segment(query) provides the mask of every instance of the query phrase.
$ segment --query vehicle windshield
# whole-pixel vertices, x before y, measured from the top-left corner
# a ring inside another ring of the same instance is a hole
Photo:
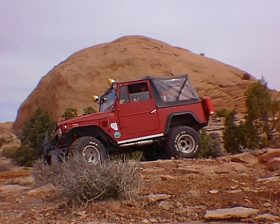
[[[164,105],[165,104],[171,105],[169,104],[179,104],[185,102],[191,102],[200,100],[199,96],[193,88],[188,80],[188,76],[181,76],[181,77],[152,79],[153,84],[155,88],[159,99],[158,101],[162,101],[158,104]]]
[[[107,111],[113,107],[116,97],[115,90],[114,88],[111,88],[107,90],[105,94],[101,97],[100,101],[100,105],[99,110],[101,112]]]

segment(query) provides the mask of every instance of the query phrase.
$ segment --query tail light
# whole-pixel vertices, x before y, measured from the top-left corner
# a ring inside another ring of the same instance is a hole
[[[207,111],[208,116],[210,116],[214,114],[215,112],[215,111],[212,101],[210,97],[205,97],[207,98],[203,98],[203,102],[206,113]]]

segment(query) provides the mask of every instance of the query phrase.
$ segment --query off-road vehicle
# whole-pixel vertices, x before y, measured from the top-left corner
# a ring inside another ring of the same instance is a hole
[[[125,151],[125,149],[148,145],[145,150],[152,150],[153,145],[157,145],[166,152],[167,157],[182,158],[190,158],[194,157],[198,154],[200,147],[200,137],[199,130],[207,125],[210,116],[215,112],[210,98],[205,98],[199,97],[189,81],[188,75],[167,78],[159,78],[147,77],[140,80],[125,82],[111,82],[110,88],[100,97],[95,97],[99,102],[99,113],[91,114],[68,120],[59,123],[55,132],[54,137],[51,143],[45,145],[43,152],[43,158],[50,162],[51,155],[62,156],[68,156],[75,153],[79,154],[88,161],[94,163],[102,162],[106,156],[112,152],[119,151]]]

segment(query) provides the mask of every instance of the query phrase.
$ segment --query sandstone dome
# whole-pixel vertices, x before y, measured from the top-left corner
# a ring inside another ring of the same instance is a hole
[[[142,78],[148,75],[158,77],[188,74],[194,87],[201,96],[211,96],[217,109],[227,108],[245,112],[245,100],[244,93],[247,88],[255,79],[242,70],[215,60],[179,47],[175,47],[163,42],[143,36],[125,36],[109,43],[100,44],[78,51],[56,66],[41,79],[37,86],[21,105],[17,114],[16,120],[13,126],[14,130],[18,131],[22,128],[24,123],[30,116],[33,112],[39,108],[43,110],[48,111],[52,118],[57,121],[61,120],[61,116],[66,108],[75,108],[79,110],[80,115],[84,107],[90,106],[97,107],[92,99],[92,95],[97,94],[102,94],[108,87],[107,79],[112,78],[119,81],[124,81]]]

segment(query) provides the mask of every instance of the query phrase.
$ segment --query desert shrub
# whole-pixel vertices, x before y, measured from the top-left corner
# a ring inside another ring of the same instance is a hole
[[[224,143],[224,147],[227,152],[232,153],[241,153],[245,146],[246,148],[249,140],[247,138],[248,132],[254,132],[253,128],[252,126],[249,130],[248,128],[245,124],[241,123],[242,124],[237,125],[235,119],[236,111],[232,111],[227,114],[225,121],[225,126],[223,135]]]
[[[40,150],[37,150],[27,145],[22,145],[21,147],[17,149],[13,158],[18,165],[23,166],[29,166],[29,167],[33,165],[34,161],[36,161],[40,156]]]
[[[66,120],[74,118],[78,116],[78,110],[74,108],[67,108],[61,116],[64,120]]]
[[[141,151],[133,151],[129,152],[130,151],[126,152],[122,152],[111,154],[110,157],[111,160],[119,160],[124,162],[125,161],[133,160],[136,161],[142,161],[143,159],[143,152]]]
[[[235,116],[236,112],[232,111],[230,112],[229,112],[225,118],[225,126],[223,135],[224,143],[225,150],[230,153],[238,153],[239,151],[239,145],[238,132],[238,128],[236,124],[235,123]]]
[[[55,126],[55,124],[47,113],[39,109],[34,112],[31,116],[25,123],[22,131],[19,136],[19,138],[21,141],[21,147],[17,150],[13,159],[17,162],[18,165],[31,166],[33,162],[39,158],[41,153],[42,145],[45,135],[46,134],[50,135]]]
[[[209,156],[215,158],[216,158],[223,155],[221,143],[219,134],[217,133],[210,133],[209,136],[211,140],[210,139],[209,146]]]
[[[273,134],[278,131],[277,128],[279,125],[279,119],[276,119],[279,117],[280,105],[280,101],[274,100],[269,89],[263,77],[261,80],[251,85],[249,89],[246,92],[246,101],[247,111],[246,124],[247,128],[251,132],[247,132],[248,146],[250,148],[260,148],[264,147],[273,146],[273,142],[278,135]]]
[[[215,114],[216,117],[226,117],[227,115],[230,111],[226,109],[219,109],[221,110],[217,110]]]
[[[222,154],[222,150],[220,141],[219,136],[217,133],[213,133],[207,134],[206,130],[204,129],[202,129],[200,134],[201,138],[201,149],[199,153],[198,157],[203,158],[211,157],[215,158],[221,156]]]
[[[6,140],[5,138],[0,138],[0,147],[8,142]]]
[[[2,155],[7,158],[11,158],[13,159],[15,157],[16,153],[19,148],[18,146],[12,145],[6,145],[8,146],[4,146],[2,149]]]
[[[72,157],[61,163],[55,163],[50,166],[47,166],[41,161],[35,164],[33,175],[37,184],[42,184],[51,183],[59,189],[62,195],[68,198],[72,203],[77,204],[87,205],[89,202],[97,200],[114,199],[128,199],[134,197],[140,182],[139,169],[139,165],[135,163],[116,161],[107,161],[101,164],[93,165],[82,159],[78,159],[77,157]]]
[[[83,115],[87,115],[90,114],[98,112],[95,110],[97,109],[92,108],[94,107],[89,106],[83,109]]]

